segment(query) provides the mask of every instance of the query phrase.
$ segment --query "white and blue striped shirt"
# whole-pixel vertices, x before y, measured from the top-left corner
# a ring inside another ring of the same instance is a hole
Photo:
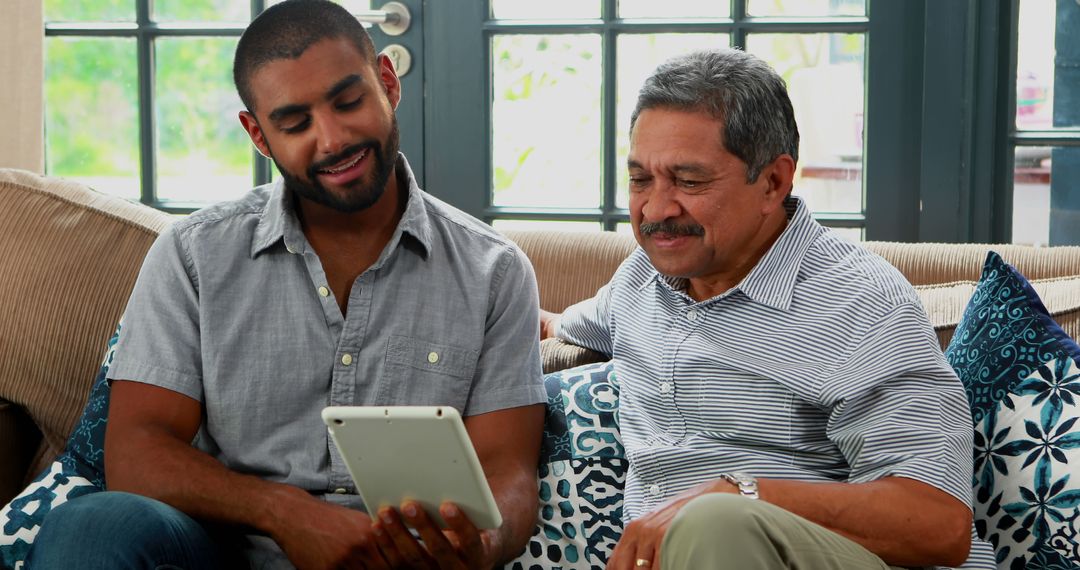
[[[736,288],[699,303],[685,293],[686,280],[660,275],[639,247],[594,298],[568,308],[560,320],[558,337],[612,356],[621,385],[620,428],[630,466],[625,487],[624,517],[629,521],[651,511],[683,490],[727,472],[745,472],[758,477],[814,481],[866,482],[893,475],[925,482],[971,505],[972,427],[965,391],[947,363],[915,291],[896,269],[873,253],[840,238],[815,222],[801,200],[791,197],[786,204],[790,223],[772,247]],[[994,568],[991,546],[974,538],[972,556],[965,568]]]

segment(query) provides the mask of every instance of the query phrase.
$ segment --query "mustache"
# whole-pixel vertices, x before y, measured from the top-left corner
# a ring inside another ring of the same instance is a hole
[[[639,230],[642,236],[648,236],[656,233],[660,233],[670,235],[703,236],[705,232],[703,226],[696,224],[683,224],[666,221],[660,222],[644,222],[639,225]]]
[[[313,164],[308,169],[309,178],[314,180],[318,171],[329,168],[366,149],[374,151],[375,157],[379,155],[378,151],[381,147],[380,142],[370,139],[350,146],[338,153]]]

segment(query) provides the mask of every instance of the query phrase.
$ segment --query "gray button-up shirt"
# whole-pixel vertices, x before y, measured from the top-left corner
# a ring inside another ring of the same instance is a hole
[[[355,281],[348,296],[347,318],[343,318],[318,257],[303,234],[290,197],[280,182],[257,188],[243,198],[198,211],[165,231],[148,253],[124,317],[119,342],[109,378],[144,382],[179,392],[204,404],[205,417],[195,444],[233,470],[300,487],[313,493],[356,491],[319,415],[327,405],[451,405],[465,416],[547,401],[542,386],[538,341],[538,297],[534,274],[525,255],[513,244],[487,226],[420,190],[403,156],[397,169],[409,192],[403,217],[377,261]]]

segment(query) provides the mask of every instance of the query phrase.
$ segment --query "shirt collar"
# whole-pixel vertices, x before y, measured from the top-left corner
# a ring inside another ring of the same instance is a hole
[[[255,258],[261,253],[279,242],[284,241],[286,248],[292,253],[304,253],[308,247],[295,211],[292,193],[285,188],[283,179],[279,178],[271,186],[271,194],[254,233],[250,257]],[[408,235],[415,239],[422,247],[424,256],[429,255],[431,244],[431,230],[428,221],[428,215],[422,191],[418,185],[413,172],[405,156],[399,152],[396,171],[399,176],[399,181],[405,184],[407,191],[405,211],[388,245],[387,250],[392,250],[400,240],[402,235]]]
[[[824,232],[824,228],[814,221],[802,198],[789,195],[784,202],[788,223],[779,237],[749,273],[731,291],[740,291],[750,299],[761,304],[785,311],[789,309],[800,267],[811,245],[820,234]],[[689,299],[686,295],[687,279],[669,277],[656,272],[654,278],[672,291]],[[714,298],[727,297],[727,293]],[[650,280],[641,286],[648,286]]]
[[[736,287],[751,299],[759,303],[784,311],[789,309],[800,269],[809,249],[816,239],[824,232],[824,228],[814,221],[803,199],[789,195],[784,204],[790,222],[779,237],[746,277]]]

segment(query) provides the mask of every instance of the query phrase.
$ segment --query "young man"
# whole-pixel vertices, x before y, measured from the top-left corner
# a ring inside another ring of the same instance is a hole
[[[394,112],[402,93],[390,59],[376,54],[367,33],[345,9],[324,0],[289,0],[268,9],[251,23],[238,44],[234,68],[236,86],[247,108],[239,118],[258,150],[275,161],[283,181],[256,189],[244,198],[199,211],[168,229],[149,252],[122,323],[121,336],[111,371],[111,403],[106,442],[106,472],[109,491],[72,501],[48,517],[28,562],[33,567],[127,568],[248,566],[259,568],[488,568],[517,554],[531,534],[537,511],[535,474],[545,401],[539,363],[537,290],[529,262],[515,246],[484,225],[421,191],[399,149]],[[450,503],[439,509],[452,528],[444,534],[414,502],[381,511],[378,522],[366,516],[345,466],[319,417],[324,405],[451,405],[461,412],[505,521],[500,529],[478,530]]]
[[[790,195],[800,140],[783,79],[759,59],[734,49],[694,53],[665,63],[646,81],[634,110],[629,161],[631,218],[639,247],[594,298],[569,308],[560,318],[545,314],[544,331],[612,356],[622,385],[620,427],[630,464],[625,491],[626,528],[607,568],[809,569],[950,565],[993,568],[990,547],[973,539],[970,500],[972,428],[962,386],[945,361],[915,292],[896,270],[861,247],[841,240],[815,222],[801,199]]]

